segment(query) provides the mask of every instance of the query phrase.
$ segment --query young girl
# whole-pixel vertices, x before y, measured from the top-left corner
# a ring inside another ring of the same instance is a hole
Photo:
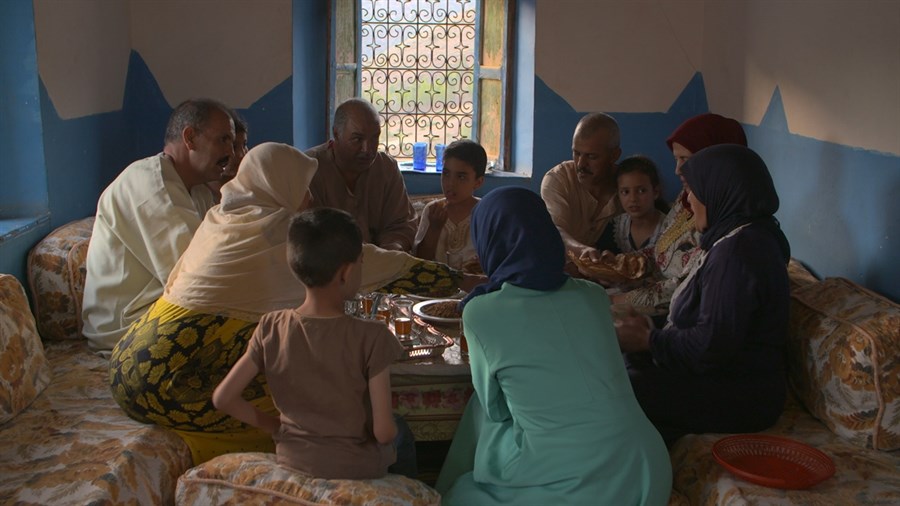
[[[483,184],[487,161],[486,151],[478,143],[463,138],[448,145],[444,154],[444,166],[441,177],[442,190],[445,198],[431,202],[424,208],[414,244],[414,253],[421,258],[445,263],[456,269],[469,270],[470,266],[477,265],[477,256],[470,239],[469,224],[472,210],[480,200],[472,194]]]
[[[625,212],[615,218],[611,224],[615,243],[617,250],[613,253],[626,253],[641,250],[653,246],[662,230],[662,223],[668,208],[661,196],[661,187],[657,168],[653,161],[644,156],[636,155],[623,160],[618,164],[617,177],[619,199]]]
[[[288,231],[288,259],[291,269],[306,288],[306,299],[300,307],[267,313],[260,321],[245,352],[213,393],[213,402],[218,409],[244,422],[261,428],[274,435],[278,462],[321,479],[369,479],[383,477],[395,460],[398,429],[391,411],[390,364],[402,355],[403,347],[382,323],[344,315],[343,301],[353,296],[361,285],[362,235],[354,219],[346,212],[329,208],[318,208],[294,216]],[[264,373],[280,416],[276,418],[261,411],[241,396],[245,388],[259,373]]]

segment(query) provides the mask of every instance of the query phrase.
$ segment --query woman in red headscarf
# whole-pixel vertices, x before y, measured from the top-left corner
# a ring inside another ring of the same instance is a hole
[[[691,270],[698,257],[699,232],[695,231],[693,216],[686,201],[687,192],[682,190],[663,222],[661,235],[654,246],[643,253],[656,263],[657,272],[653,283],[613,297],[613,302],[648,308],[656,308],[659,313],[666,313],[669,309],[669,302],[677,286]],[[742,127],[736,120],[711,113],[705,113],[688,119],[672,132],[666,142],[676,160],[675,171],[684,184],[681,167],[693,154],[709,146],[721,144],[737,144],[747,147],[747,141]]]

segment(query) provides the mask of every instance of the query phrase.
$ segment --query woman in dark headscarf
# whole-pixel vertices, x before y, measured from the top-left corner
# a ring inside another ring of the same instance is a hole
[[[788,326],[789,288],[786,267],[790,253],[788,242],[773,215],[780,203],[766,164],[753,150],[737,145],[720,145],[704,149],[687,161],[682,169],[689,191],[688,199],[693,210],[695,227],[701,232],[698,265],[679,286],[673,297],[668,323],[663,330],[651,329],[643,317],[624,318],[617,327],[619,342],[626,355],[631,382],[642,408],[669,444],[686,433],[723,432],[753,432],[769,428],[781,414],[785,398],[783,351]]]
[[[563,243],[540,196],[526,189],[506,187],[489,192],[472,212],[471,233],[483,269],[491,281],[475,289],[463,302],[464,333],[468,341],[474,394],[467,407],[436,485],[445,505],[538,504],[666,504],[671,490],[671,468],[664,444],[634,398],[622,362],[608,309],[609,301],[603,288],[589,281],[572,279],[563,273],[565,260]]]
[[[670,299],[675,289],[693,267],[700,251],[698,247],[699,235],[693,224],[693,216],[687,203],[687,191],[682,191],[663,221],[661,234],[654,246],[644,251],[651,262],[655,262],[657,274],[653,283],[614,297],[614,301],[655,309],[662,314],[668,311]],[[722,144],[736,144],[747,147],[747,141],[742,127],[736,120],[711,113],[705,113],[688,119],[672,132],[665,142],[675,158],[675,172],[683,181],[682,166],[694,154],[707,147]]]

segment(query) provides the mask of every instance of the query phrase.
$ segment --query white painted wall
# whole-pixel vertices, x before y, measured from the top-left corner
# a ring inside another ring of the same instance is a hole
[[[207,96],[216,98],[233,107],[246,108],[290,76],[292,71],[291,50],[292,33],[290,0],[34,0],[39,73],[55,107],[63,120],[121,109],[130,53],[132,49],[139,53],[156,79],[168,103],[173,106],[190,97]]]
[[[778,85],[781,92],[790,131],[798,135],[900,156],[900,40],[900,1],[894,0],[632,0],[542,0],[538,2],[535,63],[537,75],[578,111],[650,112],[667,110],[696,70],[703,73],[710,109],[748,124],[759,124]]]
[[[119,110],[123,105],[125,83],[130,52],[129,3],[124,1],[94,0],[34,0],[35,32],[39,74],[61,118],[68,119],[94,114]]]

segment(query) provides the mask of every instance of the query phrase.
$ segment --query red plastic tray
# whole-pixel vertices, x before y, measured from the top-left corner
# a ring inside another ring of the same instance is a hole
[[[746,481],[773,488],[786,489],[803,489],[811,487],[831,477],[835,472],[835,467],[831,458],[823,452],[803,443],[787,438],[777,436],[758,434],[745,434],[725,437],[714,444],[712,450],[714,459],[727,470]]]

